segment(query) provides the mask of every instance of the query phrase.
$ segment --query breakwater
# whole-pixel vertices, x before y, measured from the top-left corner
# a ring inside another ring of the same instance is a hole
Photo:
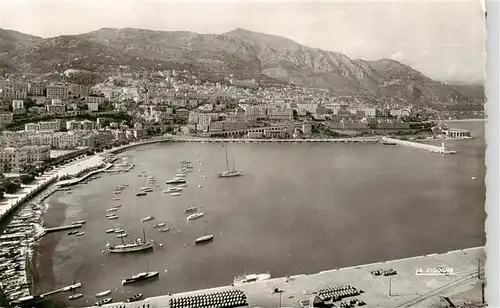
[[[457,152],[456,151],[445,149],[444,144],[441,146],[437,146],[433,145],[414,142],[386,137],[381,137],[381,142],[393,143],[404,146],[420,149],[428,151],[433,153],[444,154],[454,154]]]

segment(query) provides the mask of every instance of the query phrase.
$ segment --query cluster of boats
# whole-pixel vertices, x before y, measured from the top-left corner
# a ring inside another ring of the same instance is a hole
[[[9,301],[13,301],[31,294],[29,290],[30,285],[28,280],[26,270],[32,270],[26,268],[27,262],[29,262],[31,257],[31,247],[35,244],[37,239],[44,234],[41,224],[41,216],[43,212],[43,208],[36,204],[30,204],[23,209],[13,218],[0,235],[0,285],[2,285],[3,291]]]
[[[95,306],[100,306],[105,305],[113,301],[113,297],[109,295],[113,292],[109,289],[95,294],[95,298],[99,301],[95,302]],[[127,302],[135,302],[140,300],[144,297],[142,293],[138,293],[128,298],[127,297]],[[74,293],[68,297],[68,300],[74,300],[79,299],[83,297],[83,293]],[[135,275],[130,278],[126,279],[130,279],[133,277],[143,277],[144,272],[139,274]]]
[[[146,186],[147,187],[142,187],[138,193],[137,192],[136,196],[143,196],[147,195],[148,192],[153,192],[153,188],[149,186]],[[146,177],[148,185],[154,185],[156,182],[155,178],[152,176],[148,176],[144,174],[140,174],[137,176],[142,177],[142,176]]]
[[[187,186],[187,182],[186,177],[187,177],[187,173],[192,172],[193,168],[190,161],[183,160],[180,164],[180,168],[171,180],[166,180],[166,184],[171,186],[164,190],[163,189],[163,193],[168,194],[173,197],[182,195],[183,188]]]
[[[121,184],[114,188],[113,192],[113,196],[112,200],[114,201],[118,201],[120,200],[120,196],[124,189],[125,190],[129,185],[127,184]]]

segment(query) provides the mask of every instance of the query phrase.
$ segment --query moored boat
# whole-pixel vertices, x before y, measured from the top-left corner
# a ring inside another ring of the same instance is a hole
[[[180,196],[181,194],[181,192],[173,192],[175,193],[171,193],[168,195],[173,196]]]
[[[184,179],[174,179],[166,181],[166,184],[182,184],[186,183],[186,180]]]
[[[160,232],[168,232],[169,230],[169,228],[167,227],[163,228],[161,228],[157,231]]]
[[[108,220],[113,220],[118,219],[118,216],[114,215],[111,215],[106,217]]]
[[[140,300],[143,296],[143,294],[141,293],[137,293],[139,294],[136,294],[128,298],[127,297],[127,302],[134,302]]]
[[[95,296],[96,297],[101,297],[106,296],[110,294],[111,294],[111,290],[109,289],[107,290],[106,290],[102,292],[97,293]]]
[[[194,220],[199,218],[205,215],[203,214],[205,213],[196,213],[191,215],[190,215],[185,219],[190,220]]]
[[[106,298],[95,303],[96,306],[100,306],[110,303],[112,301],[112,297],[107,297],[109,298]]]
[[[153,228],[158,228],[163,227],[167,224],[165,223],[159,223],[154,225],[153,224]]]
[[[139,191],[141,192],[136,193],[136,196],[146,196],[147,194],[147,192],[143,191]]]
[[[83,294],[81,293],[76,293],[78,294],[74,294],[68,297],[68,300],[73,300],[83,297]]]
[[[199,208],[192,206],[194,207],[190,207],[184,210],[186,211],[183,212],[188,213],[192,213],[197,211],[198,209]]]
[[[127,233],[119,233],[121,234],[117,234],[116,237],[119,238],[123,238],[128,236]]]
[[[78,237],[85,235],[85,232],[79,232],[74,235]]]
[[[118,245],[114,246],[108,243],[106,246],[108,251],[112,253],[124,253],[144,251],[146,250],[153,249],[155,243],[152,239],[147,240],[146,237],[144,230],[143,231],[143,239],[136,239],[134,242],[130,243],[124,243],[122,237],[122,245]]]
[[[69,235],[74,235],[80,232],[77,230],[73,230],[71,231],[70,231],[66,234]]]
[[[141,222],[145,222],[150,221],[155,219],[155,217],[153,216],[148,216],[143,218],[142,217]]]
[[[109,229],[104,232],[106,233],[112,233],[116,230],[112,229]]]
[[[159,273],[158,271],[150,272],[149,271],[147,272],[140,273],[124,279],[123,281],[122,279],[122,285],[130,284],[155,278],[159,277]]]

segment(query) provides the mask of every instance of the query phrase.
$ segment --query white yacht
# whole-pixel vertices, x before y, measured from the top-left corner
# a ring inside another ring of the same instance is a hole
[[[148,216],[143,218],[142,217],[141,222],[145,222],[150,221],[155,219],[155,217],[153,216]]]
[[[194,220],[199,218],[205,215],[203,214],[205,213],[195,213],[190,215],[185,219],[190,220]]]
[[[101,297],[106,296],[110,294],[111,294],[111,290],[108,289],[108,290],[98,293],[94,296],[99,297]]]
[[[173,196],[180,196],[181,194],[181,192],[173,192],[175,193],[171,193],[168,195]]]
[[[166,193],[181,192],[183,189],[180,187],[171,187],[162,191],[164,192],[162,193]]]

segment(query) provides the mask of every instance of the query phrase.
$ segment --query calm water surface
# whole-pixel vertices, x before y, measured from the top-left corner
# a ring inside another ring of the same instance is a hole
[[[118,288],[113,300],[121,300],[139,291],[148,296],[230,284],[234,274],[270,271],[273,276],[313,273],[334,268],[484,245],[484,194],[484,122],[459,122],[449,126],[470,129],[478,138],[471,141],[448,141],[447,147],[458,150],[455,156],[442,156],[411,148],[366,144],[229,144],[230,158],[234,155],[237,168],[246,172],[242,178],[216,179],[212,174],[225,169],[224,148],[219,144],[182,144],[156,145],[136,149],[122,154],[137,167],[128,173],[104,176],[87,184],[74,187],[71,195],[57,193],[49,199],[50,208],[44,217],[48,226],[67,224],[80,219],[88,220],[84,228],[86,235],[79,238],[58,234],[47,235],[39,245],[39,290],[47,290],[81,280],[86,294]],[[101,253],[107,242],[118,244],[119,240],[105,233],[105,229],[123,227],[131,235],[139,238],[144,228],[148,237],[165,246],[147,254],[110,255]],[[171,197],[162,193],[165,181],[174,175],[183,159],[191,160],[196,169],[188,175],[188,186],[180,197]],[[148,269],[161,271],[159,281],[123,288],[120,283],[123,278]],[[141,170],[155,177],[160,186],[143,198],[134,196],[139,187],[147,186],[146,179],[136,176]],[[184,209],[192,205],[202,207],[205,217],[188,223]],[[193,239],[205,234],[205,220],[210,233],[216,234],[214,242],[203,246],[193,246]],[[123,204],[115,221],[105,220],[106,210],[117,203]],[[121,194],[121,201],[111,201],[113,188],[122,183],[131,185]],[[165,221],[174,231],[159,234],[151,225]],[[151,215],[157,217],[153,222],[141,223],[140,218]],[[93,296],[87,295],[78,305],[95,301]]]

